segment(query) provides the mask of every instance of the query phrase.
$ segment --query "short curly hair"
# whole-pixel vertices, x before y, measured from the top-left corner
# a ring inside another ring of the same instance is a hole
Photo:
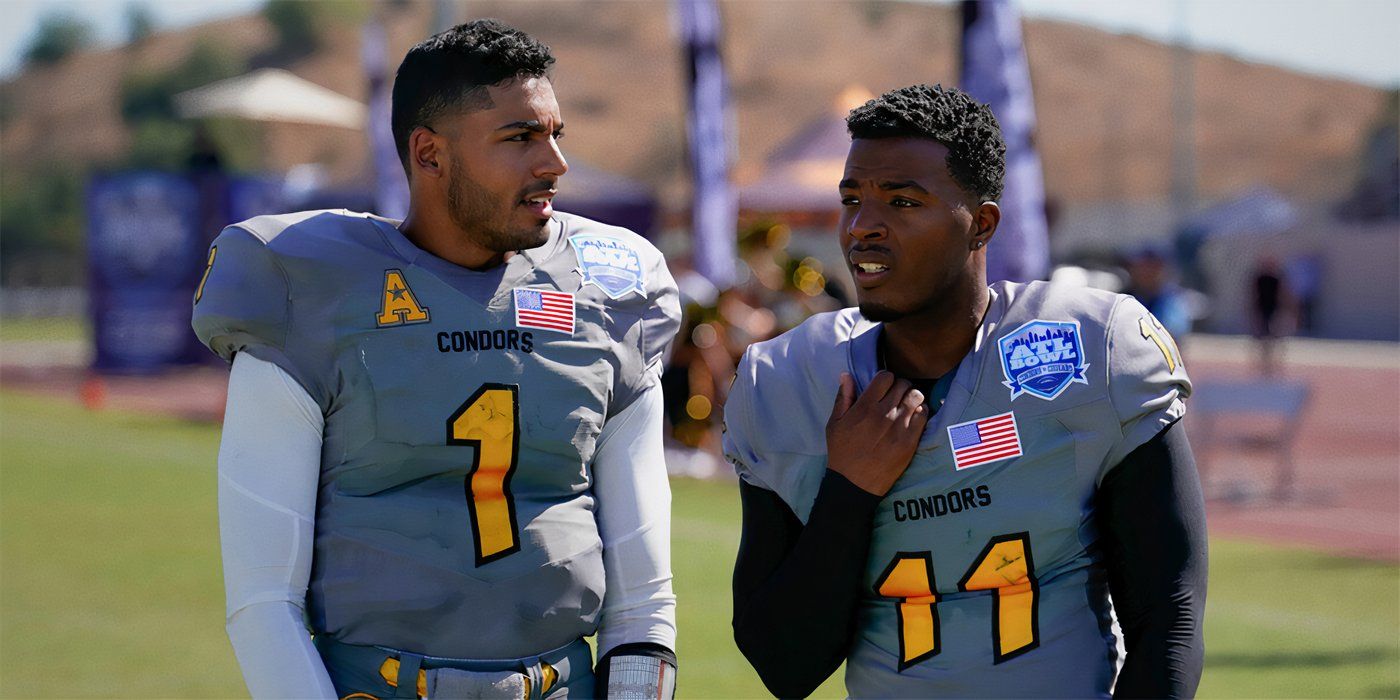
[[[401,160],[408,169],[408,138],[416,127],[427,126],[451,109],[466,110],[489,108],[490,104],[485,88],[518,78],[544,76],[555,60],[548,47],[524,32],[495,19],[481,19],[452,27],[421,42],[410,49],[397,70],[392,92],[391,118],[393,136]]]
[[[853,139],[869,139],[909,137],[930,139],[942,144],[949,150],[946,164],[953,179],[966,193],[993,202],[1001,196],[1005,165],[1005,145],[998,122],[989,107],[976,101],[960,89],[918,84],[890,91],[852,110],[846,119],[848,131]]]

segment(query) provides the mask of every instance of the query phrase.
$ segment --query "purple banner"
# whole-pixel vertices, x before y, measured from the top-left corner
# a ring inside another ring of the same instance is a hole
[[[392,83],[386,59],[387,55],[385,31],[379,17],[375,14],[362,28],[362,65],[369,87],[367,128],[375,177],[375,213],[385,217],[402,220],[406,216],[409,205],[409,192],[407,180],[392,132],[391,119],[391,95]]]
[[[205,271],[208,245],[225,225],[259,215],[285,211],[280,182],[271,178],[229,177],[214,173],[188,175],[138,171],[95,175],[86,192],[89,311],[95,349],[93,369],[108,373],[154,373],[173,366],[201,363],[212,357],[191,331],[192,296]]]
[[[988,281],[1025,281],[1048,278],[1049,254],[1044,192],[1040,160],[1034,146],[1035,116],[1029,72],[1023,47],[1019,13],[1010,1],[1004,0],[964,0],[962,7],[963,24],[961,86],[972,97],[989,105],[1000,124],[1007,147],[1003,193],[998,203],[1002,212],[1001,222],[988,250]]]
[[[89,290],[89,304],[95,349],[94,369],[106,372],[153,372],[169,366],[203,361],[205,354],[190,330],[191,310],[190,295],[203,273],[206,237],[201,234],[200,188],[190,177],[154,172],[132,172],[95,176],[87,191]]]
[[[676,0],[680,32],[687,53],[690,105],[688,117],[689,142],[693,176],[693,258],[695,269],[721,290],[732,286],[735,274],[737,226],[737,197],[729,178],[726,93],[727,87],[719,48],[721,31],[720,19],[714,0]]]

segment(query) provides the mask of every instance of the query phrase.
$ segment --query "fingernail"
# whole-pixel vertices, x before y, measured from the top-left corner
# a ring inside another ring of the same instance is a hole
[[[924,401],[924,395],[918,390],[911,390],[909,393],[910,398],[916,403],[921,405]]]

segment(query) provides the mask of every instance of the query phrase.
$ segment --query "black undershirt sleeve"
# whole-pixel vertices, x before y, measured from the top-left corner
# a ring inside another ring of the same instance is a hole
[[[1114,690],[1114,698],[1187,698],[1195,695],[1202,671],[1204,651],[1202,629],[1207,583],[1207,542],[1204,503],[1194,458],[1183,427],[1178,421],[1132,452],[1105,477],[1097,494],[1096,513],[1102,535],[1113,603],[1123,633],[1127,656]]]
[[[778,697],[807,697],[842,664],[852,641],[856,607],[870,543],[874,514],[881,497],[866,492],[835,472],[827,470],[805,527],[775,492],[740,481],[743,518],[741,540],[733,580],[735,641],[771,693]]]

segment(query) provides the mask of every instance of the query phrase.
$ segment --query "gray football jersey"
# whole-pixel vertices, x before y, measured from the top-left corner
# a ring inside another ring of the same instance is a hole
[[[516,658],[551,650],[594,632],[604,594],[602,547],[594,517],[590,464],[602,425],[654,382],[679,323],[678,292],[658,250],[632,232],[564,213],[555,214],[548,241],[491,270],[474,273],[417,249],[389,220],[341,210],[253,218],[225,229],[211,247],[209,268],[196,295],[193,326],[202,341],[227,360],[242,351],[282,367],[308,391],[325,416],[308,610],[313,631],[352,644],[387,646],[426,655],[480,659]]]
[[[1130,452],[1183,415],[1190,384],[1173,341],[1143,306],[1129,296],[1039,283],[992,285],[990,307],[972,350],[957,367],[945,402],[928,424],[911,464],[878,507],[858,612],[857,634],[847,659],[846,688],[855,697],[997,696],[1107,697],[1117,667],[1105,574],[1093,516],[1094,495],[1104,476]],[[851,373],[862,391],[878,370],[877,343],[880,327],[849,309],[817,316],[779,338],[752,346],[742,361],[725,410],[725,452],[744,480],[777,493],[805,523],[826,469],[824,430],[842,371]]]

